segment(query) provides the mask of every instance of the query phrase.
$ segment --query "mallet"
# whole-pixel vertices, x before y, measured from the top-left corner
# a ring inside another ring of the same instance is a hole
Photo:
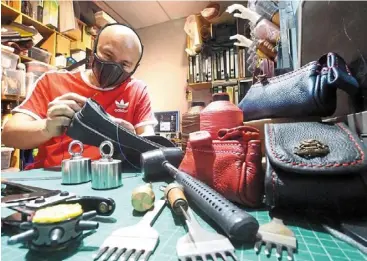
[[[150,151],[141,154],[141,164],[143,173],[146,178],[155,175],[160,175],[164,172],[167,173],[183,186],[186,194],[191,201],[217,224],[227,235],[230,238],[247,242],[255,241],[259,225],[256,219],[243,210],[239,208],[208,186],[174,167],[169,159],[179,158],[180,154],[183,154],[181,150],[169,148],[164,148]]]

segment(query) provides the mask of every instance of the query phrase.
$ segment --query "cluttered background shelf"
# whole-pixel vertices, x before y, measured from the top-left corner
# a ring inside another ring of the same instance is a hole
[[[237,34],[249,35],[250,25],[242,19],[237,19],[231,14],[223,11],[229,4],[221,2],[220,6],[214,6],[222,11],[216,18],[205,18],[201,15],[191,15],[186,20],[185,31],[187,35],[186,50],[188,62],[187,81],[188,102],[197,101],[204,101],[207,103],[211,101],[211,94],[216,93],[228,92],[231,102],[237,104],[241,99],[241,89],[248,88],[252,81],[252,73],[248,70],[247,57],[247,48],[234,45],[235,41],[229,38]]]
[[[22,102],[32,91],[35,83],[46,71],[66,69],[71,65],[86,58],[93,46],[93,41],[98,29],[108,22],[109,16],[103,13],[92,1],[88,1],[88,5],[96,11],[97,18],[91,23],[73,9],[78,8],[79,2],[70,0],[62,1],[49,0],[45,1],[23,1],[19,0],[9,1],[1,1],[1,65],[2,69],[1,82],[1,90],[2,128],[11,116],[11,110]],[[24,153],[28,151],[22,151],[16,148],[9,150],[2,147],[2,155],[4,159],[2,163],[2,169],[10,168],[23,170]],[[84,70],[89,65],[81,65],[78,69]],[[33,155],[33,151],[29,151],[28,155]]]

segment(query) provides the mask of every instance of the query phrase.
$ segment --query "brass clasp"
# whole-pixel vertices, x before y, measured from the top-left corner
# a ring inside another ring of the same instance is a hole
[[[299,146],[300,147],[295,147],[295,154],[301,157],[306,158],[322,157],[327,155],[330,151],[328,145],[326,145],[317,140],[311,139],[303,141],[302,141]]]

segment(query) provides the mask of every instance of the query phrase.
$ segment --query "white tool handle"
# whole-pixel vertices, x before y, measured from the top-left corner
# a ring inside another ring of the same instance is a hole
[[[145,225],[150,226],[154,223],[155,219],[160,213],[163,209],[166,203],[166,201],[164,200],[160,200],[156,202],[155,201],[154,208],[146,213],[142,219],[138,224],[141,225]]]

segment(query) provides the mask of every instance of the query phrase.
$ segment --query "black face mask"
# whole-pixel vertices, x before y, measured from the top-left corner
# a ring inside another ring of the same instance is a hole
[[[99,83],[101,88],[117,87],[125,81],[135,72],[136,68],[131,72],[126,72],[121,65],[121,64],[115,62],[109,61],[104,61],[99,58],[95,52],[92,66],[92,70]]]

